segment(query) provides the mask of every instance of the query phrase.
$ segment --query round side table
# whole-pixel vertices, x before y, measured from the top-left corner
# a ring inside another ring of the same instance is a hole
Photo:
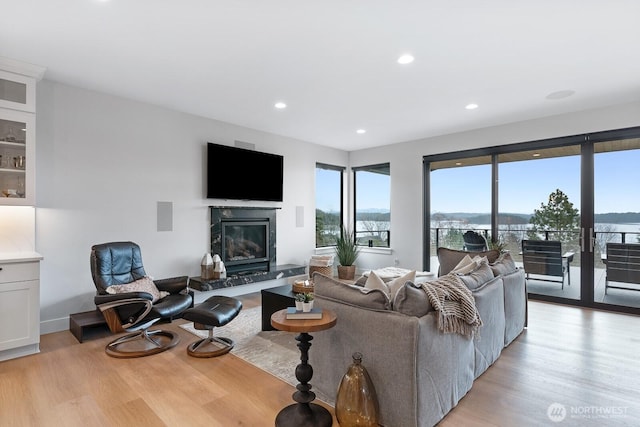
[[[321,319],[286,319],[286,308],[274,313],[271,317],[271,325],[278,330],[299,333],[296,339],[301,355],[301,363],[297,365],[295,372],[296,378],[300,383],[296,386],[297,390],[292,397],[296,403],[283,408],[276,417],[275,423],[276,427],[298,427],[303,426],[332,427],[332,417],[329,411],[323,407],[312,402],[315,398],[315,394],[311,390],[310,380],[313,374],[313,369],[308,363],[308,352],[313,338],[309,333],[328,329],[334,326],[337,320],[336,314],[332,311],[323,309],[323,315]]]

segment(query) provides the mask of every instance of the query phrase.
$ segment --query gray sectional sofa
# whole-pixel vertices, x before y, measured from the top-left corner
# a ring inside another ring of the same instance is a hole
[[[495,262],[482,261],[473,271],[460,276],[471,290],[483,324],[473,338],[454,333],[446,334],[438,330],[436,313],[420,286],[407,281],[398,291],[393,301],[381,290],[346,284],[318,273],[314,274],[316,305],[336,312],[338,321],[335,327],[315,334],[310,353],[310,362],[314,369],[312,384],[315,389],[326,396],[335,396],[341,379],[351,362],[353,352],[360,352],[363,356],[362,363],[370,374],[379,399],[381,424],[388,427],[432,426],[438,423],[472,387],[473,381],[497,360],[503,348],[510,344],[523,330],[526,324],[526,292],[524,271],[515,267],[511,259],[493,257]]]

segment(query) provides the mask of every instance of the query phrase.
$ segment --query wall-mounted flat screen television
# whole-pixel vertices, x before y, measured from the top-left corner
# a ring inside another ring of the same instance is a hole
[[[207,143],[207,198],[218,199],[252,200],[267,201],[283,201],[283,172],[284,160],[283,156],[279,155],[212,143]]]

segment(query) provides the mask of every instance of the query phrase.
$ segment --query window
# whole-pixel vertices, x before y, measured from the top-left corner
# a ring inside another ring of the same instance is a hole
[[[335,242],[335,237],[340,234],[340,226],[343,220],[342,209],[343,191],[343,177],[344,167],[316,163],[316,247],[332,246]]]
[[[359,244],[371,247],[390,247],[390,163],[381,164],[354,168],[354,190],[355,234]]]
[[[491,156],[478,156],[450,160],[436,161],[430,163],[430,244],[430,255],[433,259],[437,259],[437,248],[441,246],[460,250],[464,248],[463,234],[469,231],[474,231],[489,239],[491,230],[491,174],[492,160]]]

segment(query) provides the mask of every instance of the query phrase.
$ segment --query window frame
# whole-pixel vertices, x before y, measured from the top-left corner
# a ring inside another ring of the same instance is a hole
[[[331,171],[339,172],[340,181],[339,198],[340,198],[339,207],[339,224],[344,224],[344,182],[346,167],[328,164],[320,162],[316,162],[315,171],[316,169],[316,177],[317,175],[317,170],[320,169]],[[315,233],[316,236],[315,241],[315,248],[318,249],[331,247],[336,246],[331,244],[325,245],[318,245],[318,241],[317,237],[318,233],[317,224],[317,210],[318,208],[317,203],[314,212],[314,217],[316,218]],[[318,183],[316,179],[315,186],[316,195],[318,191]]]
[[[357,173],[362,172],[379,173],[388,176],[390,182],[391,174],[391,166],[389,161],[384,163],[380,163],[355,167],[352,167],[353,187],[353,214],[351,226],[355,234],[356,232],[356,241],[357,239],[357,230],[356,226],[357,222],[357,192],[358,186]],[[391,223],[390,219],[391,215],[391,194],[389,194],[389,227],[386,231],[387,235],[387,244],[383,246],[381,245],[373,245],[370,239],[368,245],[357,244],[360,246],[374,248],[391,248]]]

